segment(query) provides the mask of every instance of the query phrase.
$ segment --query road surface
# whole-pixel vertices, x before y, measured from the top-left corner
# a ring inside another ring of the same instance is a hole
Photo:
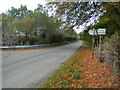
[[[80,47],[82,43],[82,41],[79,41],[77,42],[62,46],[53,48],[40,49],[17,51],[8,51],[2,52],[2,84],[3,88],[35,88],[39,87],[40,83],[44,81],[51,73],[52,72],[59,67],[62,62],[63,62],[73,54],[76,50],[76,49]]]

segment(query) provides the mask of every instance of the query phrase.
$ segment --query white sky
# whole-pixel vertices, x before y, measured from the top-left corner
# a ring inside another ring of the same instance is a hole
[[[42,4],[43,5],[47,2],[44,0],[1,0],[0,5],[0,13],[5,12],[9,9],[11,9],[11,7],[19,8],[21,4],[23,5],[27,5],[27,7],[29,10],[33,10],[36,9],[38,4]]]
[[[80,25],[79,28],[74,27],[74,28],[77,34],[78,33],[82,32],[85,28],[84,26]]]

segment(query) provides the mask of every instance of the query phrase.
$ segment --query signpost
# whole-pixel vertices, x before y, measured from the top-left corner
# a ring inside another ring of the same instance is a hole
[[[88,34],[93,36],[92,39],[92,60],[94,56],[94,46],[95,40],[94,35],[98,35],[97,32],[98,31],[94,29],[90,29],[88,33],[90,33]]]
[[[106,29],[98,29],[97,33],[100,35],[106,35]]]
[[[101,35],[106,35],[106,29],[102,28],[104,29],[100,28],[102,29],[98,29],[98,33],[100,37],[99,38],[99,58],[101,62]]]
[[[88,35],[98,35],[97,30],[93,29],[90,29],[88,33],[90,34]]]
[[[94,52],[93,54],[94,48],[94,41],[95,43],[94,35],[99,35],[99,59],[101,59],[101,35],[106,35],[106,29],[104,28],[99,28],[98,30],[92,29],[90,29],[88,33],[90,34],[88,35],[93,35],[92,42],[92,51],[93,49],[92,54],[92,58],[93,60]]]

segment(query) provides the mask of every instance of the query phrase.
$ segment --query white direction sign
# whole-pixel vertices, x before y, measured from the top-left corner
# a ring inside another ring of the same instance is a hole
[[[106,35],[106,29],[102,28],[104,29],[100,28],[102,29],[98,29],[97,33],[100,35]]]
[[[88,35],[98,35],[97,32],[98,31],[94,29],[90,29],[88,33],[90,34]]]

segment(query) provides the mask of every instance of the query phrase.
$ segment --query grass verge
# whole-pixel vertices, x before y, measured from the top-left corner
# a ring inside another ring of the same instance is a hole
[[[74,55],[73,55],[67,60],[63,63],[62,64],[60,68],[54,71],[50,77],[43,83],[41,84],[39,88],[118,88],[119,84],[119,82],[120,78],[114,78],[114,73],[112,72],[111,71],[108,64],[105,62],[99,62],[96,58],[92,59],[91,56],[91,54],[92,50],[88,47],[80,47],[75,53]]]
[[[80,81],[76,81],[82,78],[80,75],[81,71],[81,70],[78,68],[83,67],[85,66],[80,63],[83,57],[82,56],[80,53],[81,53],[80,50],[80,48],[79,48],[74,55],[71,56],[68,60],[63,63],[62,64],[60,68],[54,71],[52,75],[41,85],[40,84],[40,88],[64,88],[77,87],[77,86],[79,82]],[[85,88],[87,87],[87,85],[84,81],[84,83],[81,83],[81,86]]]

